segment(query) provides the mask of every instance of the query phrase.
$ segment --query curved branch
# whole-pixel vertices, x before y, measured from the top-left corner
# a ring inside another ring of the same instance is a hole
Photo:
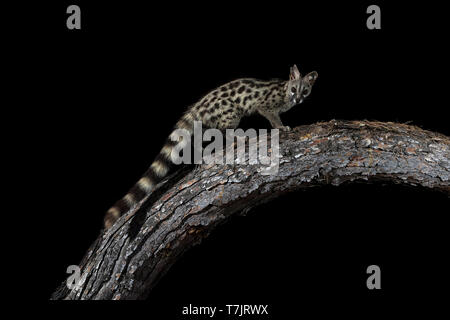
[[[358,182],[387,181],[393,183],[430,188],[450,195],[450,139],[446,136],[403,124],[360,121],[332,121],[298,127],[288,133],[280,134],[280,163],[278,175],[260,175],[261,165],[201,165],[190,172],[182,171],[168,178],[159,185],[157,191],[122,218],[107,233],[102,233],[89,250],[81,263],[82,275],[78,288],[69,290],[64,282],[53,295],[53,299],[143,299],[180,255],[207,236],[218,225],[238,213],[245,213],[252,208],[285,193],[308,187],[329,184],[337,186],[345,182]]]

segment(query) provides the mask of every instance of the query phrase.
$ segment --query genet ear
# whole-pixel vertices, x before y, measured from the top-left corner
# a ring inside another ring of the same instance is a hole
[[[290,80],[297,80],[301,78],[301,75],[296,65],[294,65],[294,66],[290,68]]]
[[[304,80],[308,82],[309,82],[312,86],[318,77],[318,73],[315,71],[308,73],[304,78]]]

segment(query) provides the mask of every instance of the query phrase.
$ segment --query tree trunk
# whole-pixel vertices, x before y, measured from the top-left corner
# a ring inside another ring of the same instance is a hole
[[[450,194],[450,139],[443,135],[404,124],[361,121],[331,121],[298,127],[290,132],[280,134],[280,162],[278,175],[261,175],[262,165],[237,164],[233,165],[201,165],[190,171],[183,169],[161,182],[154,193],[127,213],[109,230],[101,234],[88,251],[80,264],[81,276],[77,287],[69,290],[64,282],[53,295],[52,299],[144,299],[157,282],[181,255],[208,235],[219,224],[224,222],[236,213],[245,214],[248,210],[281,194],[313,186],[328,184],[337,186],[347,182],[369,182],[382,181],[399,184],[424,187]]]

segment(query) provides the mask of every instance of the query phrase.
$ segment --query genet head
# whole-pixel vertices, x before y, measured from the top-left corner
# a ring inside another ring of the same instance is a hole
[[[287,92],[286,92],[289,103],[293,105],[302,103],[305,98],[311,93],[312,87],[314,83],[318,76],[317,72],[315,71],[308,73],[306,76],[302,77],[296,65],[290,68],[290,74],[287,88]]]

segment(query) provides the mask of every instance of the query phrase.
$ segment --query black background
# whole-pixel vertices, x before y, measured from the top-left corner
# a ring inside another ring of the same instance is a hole
[[[25,37],[12,37],[19,50],[11,64],[17,71],[11,81],[20,87],[15,102],[24,125],[31,133],[26,135],[24,148],[29,157],[23,173],[33,177],[32,201],[22,201],[20,207],[39,236],[31,245],[31,252],[40,260],[33,299],[45,300],[66,277],[67,265],[77,264],[100,231],[104,212],[127,191],[146,169],[183,111],[208,91],[238,77],[287,78],[291,64],[297,64],[302,74],[315,70],[320,74],[312,94],[303,104],[282,115],[285,125],[293,126],[331,119],[361,119],[407,122],[449,135],[445,89],[448,84],[437,77],[445,71],[447,33],[437,5],[392,4],[376,1],[382,12],[382,30],[368,30],[366,8],[373,2],[337,3],[318,2],[234,3],[230,2],[145,4],[122,1],[57,1],[21,8],[22,19],[13,24]],[[170,318],[180,315],[182,305],[268,304],[272,318],[301,315],[308,310],[318,314],[355,311],[359,306],[369,313],[389,306],[404,310],[424,306],[426,296],[438,304],[448,286],[448,232],[444,220],[448,210],[448,198],[426,190],[386,185],[350,185],[337,188],[327,187],[288,195],[222,226],[199,246],[192,249],[166,274],[145,303],[139,303],[149,316],[160,312]],[[370,292],[366,287],[366,267],[372,264],[380,265],[382,275],[382,290]],[[81,6],[82,30],[67,30],[65,10],[70,3]],[[265,119],[255,116],[242,121],[241,127],[270,128]]]

